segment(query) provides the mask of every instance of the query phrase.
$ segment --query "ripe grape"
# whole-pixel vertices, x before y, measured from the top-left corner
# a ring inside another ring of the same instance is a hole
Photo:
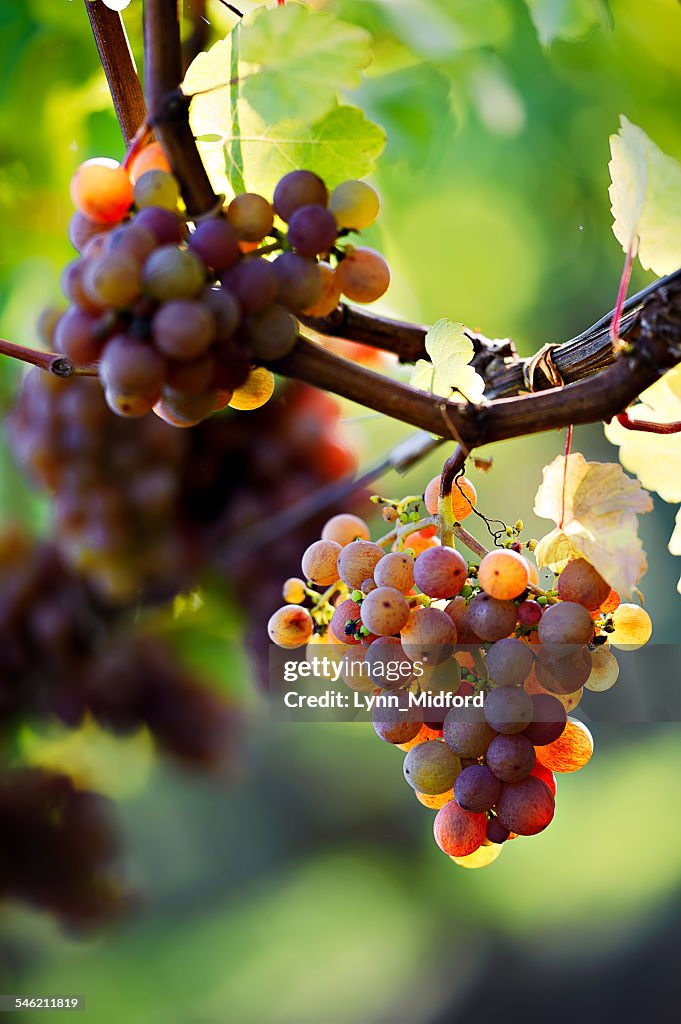
[[[390,636],[399,632],[406,623],[410,614],[409,603],[402,593],[394,588],[388,587],[378,587],[366,596],[361,606],[361,616],[363,624],[372,632],[380,636]]]
[[[339,228],[344,228],[358,230],[368,227],[377,219],[380,207],[379,196],[373,188],[365,182],[357,180],[349,180],[339,185],[333,190],[329,199],[329,208],[333,214]]]
[[[270,265],[276,277],[278,300],[294,312],[298,312],[312,306],[320,300],[322,292],[322,274],[319,265],[297,253],[291,252],[284,252],[275,259]]]
[[[538,629],[541,643],[547,645],[578,645],[591,643],[593,635],[593,621],[588,611],[581,605],[574,602],[563,601],[547,607],[542,616]],[[564,653],[556,646],[554,649],[556,653]],[[569,654],[569,648],[565,647],[564,654]]]
[[[492,816],[488,819],[486,831],[486,836],[489,841],[494,844],[502,844],[509,838],[510,830],[503,826],[497,817]]]
[[[160,207],[146,207],[134,216],[134,226],[147,230],[156,238],[159,245],[167,245],[179,243],[185,235],[186,225],[176,213]]]
[[[427,527],[422,530],[416,531],[408,535],[408,540],[407,549],[416,557],[423,551],[440,545],[440,541]],[[396,550],[397,546],[396,540],[392,550]]]
[[[366,648],[360,645],[345,648],[340,658],[341,676],[349,688],[355,691],[369,693],[373,692],[374,686],[368,677],[364,665],[366,654]]]
[[[468,616],[469,608],[468,602],[462,597],[456,597],[453,601],[449,602],[444,611],[451,619],[456,629],[458,645],[475,645],[479,646],[482,642],[481,638],[471,629]]]
[[[160,169],[150,169],[142,174],[137,180],[134,187],[134,197],[135,205],[140,209],[151,206],[176,211],[180,197],[179,184],[173,175]]]
[[[306,594],[306,590],[305,581],[295,577],[291,577],[285,581],[282,590],[282,596],[287,603],[300,604],[305,600]]]
[[[350,589],[359,589],[364,580],[372,577],[376,565],[385,553],[380,546],[367,540],[359,539],[345,545],[338,560],[339,577]]]
[[[334,311],[338,305],[341,295],[340,287],[336,277],[334,268],[326,262],[321,261],[316,265],[319,273],[321,284],[321,292],[318,299],[308,307],[301,310],[306,316],[317,318],[325,317]]]
[[[247,322],[247,332],[253,353],[256,358],[266,360],[276,360],[284,357],[295,347],[298,334],[298,326],[296,320],[283,306],[273,302],[263,311],[248,317]]]
[[[519,604],[517,612],[519,623],[527,627],[538,625],[543,613],[542,607],[535,600],[525,600]]]
[[[278,286],[273,264],[264,259],[258,257],[243,261],[235,266],[222,278],[222,285],[227,288],[236,296],[244,313],[251,315],[262,312],[277,298]]]
[[[333,541],[319,540],[312,543],[303,554],[301,565],[305,578],[318,585],[328,586],[338,580],[338,560],[341,550],[340,545]]]
[[[177,299],[164,302],[155,314],[152,323],[153,336],[156,346],[165,357],[180,361],[191,361],[204,354],[215,339],[216,331],[216,322],[211,310],[199,300]]]
[[[497,859],[501,854],[503,846],[489,842],[489,845],[482,845],[472,853],[464,857],[451,856],[451,860],[458,866],[468,869],[477,869],[487,867]]]
[[[228,404],[232,408],[243,411],[257,409],[264,405],[273,395],[275,388],[275,383],[273,373],[264,367],[256,367],[250,371],[247,380],[239,387],[235,388]]]
[[[276,611],[270,618],[268,624],[268,633],[272,641],[277,645],[286,649],[293,649],[305,645],[310,639],[314,630],[314,624],[310,614],[306,609],[296,605],[285,605]]]
[[[145,395],[119,391],[112,387],[107,387],[104,392],[106,403],[113,412],[122,417],[131,418],[140,418],[152,411],[153,400]],[[109,536],[103,545],[108,548],[114,547],[115,544]]]
[[[162,146],[159,142],[152,142],[142,149],[133,159],[128,167],[128,171],[133,184],[145,173],[150,170],[160,170],[170,173],[171,168]]]
[[[77,365],[85,365],[96,362],[100,356],[103,345],[97,336],[97,321],[95,317],[76,306],[72,306],[62,315],[56,324],[54,336],[54,344],[57,351],[68,357]]]
[[[369,248],[348,246],[345,251],[345,257],[337,266],[336,273],[342,293],[350,300],[365,303],[370,303],[380,298],[387,290],[390,283],[390,271],[387,263],[379,253]]]
[[[418,707],[410,706],[407,694],[398,694],[398,707],[381,707],[375,704],[372,710],[372,721],[377,735],[386,742],[397,745],[407,743],[415,738],[419,733],[423,724],[422,712]]]
[[[408,658],[403,649],[399,638],[390,636],[380,636],[368,646],[365,660],[369,677],[376,686],[387,689],[397,689],[404,686],[411,681],[413,675],[411,662]]]
[[[430,809],[438,810],[455,797],[453,788],[443,793],[432,795],[420,793],[417,789],[415,795],[418,801],[424,806]]]
[[[538,761],[537,762],[529,774],[542,780],[549,789],[551,793],[555,798],[557,790],[557,785],[555,776],[553,772]]]
[[[605,600],[600,607],[600,611],[604,614],[614,612],[619,606],[621,602],[620,595],[612,588]]]
[[[343,643],[354,644],[360,643],[353,635],[359,627],[355,624],[360,618],[360,607],[358,603],[348,598],[336,606],[330,622],[330,630],[337,640]],[[349,622],[353,623],[351,632],[346,632],[346,627]]]
[[[567,602],[574,602],[592,611],[598,609],[607,598],[610,592],[610,587],[591,564],[583,558],[577,558],[570,561],[561,572],[558,578],[556,589],[561,599]]]
[[[494,810],[501,824],[519,835],[534,835],[544,830],[550,823],[553,818],[555,810],[554,798],[545,783],[535,776],[531,775],[519,782],[502,784],[501,793]]]
[[[237,236],[232,225],[222,217],[218,217],[201,222],[189,239],[189,246],[207,266],[219,271],[224,271],[229,269],[239,261],[240,253]]]
[[[456,643],[456,631],[451,619],[441,610],[432,607],[428,608],[417,608],[412,611],[406,624],[401,631],[401,637],[403,648],[411,660],[425,663],[429,665],[437,665],[451,657]]]
[[[472,513],[477,503],[477,492],[471,481],[466,476],[460,476],[455,481],[451,489],[452,505],[452,510],[455,520],[460,522]],[[439,474],[429,482],[424,493],[424,502],[428,511],[432,515],[436,515],[438,511],[438,504],[441,478]]]
[[[108,232],[113,225],[104,225],[88,218],[76,210],[73,214],[69,223],[68,236],[72,246],[80,253],[81,253],[90,239],[102,233]]]
[[[382,587],[392,587],[404,593],[411,591],[414,584],[414,560],[408,555],[402,552],[392,552],[385,555],[377,564],[374,571],[374,579],[377,586]]]
[[[78,212],[92,221],[102,224],[114,224],[121,220],[127,213],[133,203],[133,189],[126,171],[114,161],[96,158],[80,164],[71,181],[70,192],[72,201]]]
[[[567,716],[565,708],[559,700],[550,694],[531,694],[531,699],[533,706],[532,720],[521,734],[535,746],[544,746],[554,742],[564,732],[567,721]]]
[[[273,205],[276,212],[281,219],[287,222],[295,211],[301,207],[312,204],[319,205],[323,207],[327,206],[328,196],[327,188],[322,179],[311,171],[303,170],[295,170],[285,175],[276,186],[273,196]]]
[[[97,258],[88,260],[83,273],[82,284],[84,292],[91,301],[102,308],[114,308],[118,309],[128,306],[139,295],[141,284],[140,268],[136,261],[117,255],[104,253]]]
[[[189,395],[174,391],[168,387],[164,387],[161,399],[154,407],[154,412],[167,423],[179,428],[189,428],[195,426],[211,414],[215,410],[219,392],[215,390],[196,395]]]
[[[157,245],[157,240],[151,231],[132,222],[112,229],[106,236],[104,242],[104,251],[110,253],[136,260],[141,266]]]
[[[612,622],[615,630],[609,634],[609,640],[612,646],[629,650],[637,650],[646,644],[652,635],[652,622],[650,616],[642,607],[632,604],[620,604],[614,611]]]
[[[434,823],[434,834],[437,844],[443,852],[453,857],[462,857],[474,853],[482,844],[486,837],[487,819],[486,815],[482,813],[472,813],[461,808],[456,801],[452,800],[441,808],[436,815]]]
[[[537,681],[544,689],[556,694],[568,694],[576,692],[586,683],[592,671],[592,657],[588,647],[560,645],[546,647],[542,645],[537,648],[538,657],[534,667],[534,671]]]
[[[533,713],[533,705],[531,697],[522,689],[518,687],[497,687],[487,695],[484,705],[485,718],[493,729],[500,733],[506,734],[519,733],[531,722]]]
[[[243,193],[236,196],[229,205],[226,213],[227,219],[234,229],[239,240],[250,242],[259,242],[272,231],[274,216],[273,207],[261,196],[254,193]]]
[[[445,717],[443,731],[445,741],[452,751],[462,758],[478,758],[484,755],[495,735],[495,731],[491,727],[485,718],[483,709],[469,705],[460,708],[456,707],[452,708]]]
[[[469,605],[467,616],[468,624],[477,636],[484,640],[493,642],[507,637],[514,631],[517,619],[517,606],[510,601],[504,601],[496,599],[485,593],[481,592],[472,599]]]
[[[592,652],[591,657],[592,666],[590,675],[584,685],[589,690],[595,692],[603,692],[609,690],[617,681],[619,674],[619,665],[614,655],[607,648],[601,647]]]
[[[473,765],[463,769],[457,778],[454,787],[455,798],[458,804],[465,810],[476,813],[488,811],[495,804],[500,792],[501,786],[499,780],[492,772],[489,767],[481,765]],[[531,747],[533,756],[534,752]]]
[[[509,735],[498,735],[492,741],[486,753],[486,764],[495,777],[502,782],[517,782],[527,777],[531,772],[535,764],[536,756],[533,744],[524,733]],[[491,806],[496,802],[496,797]]]
[[[335,243],[337,232],[337,226],[334,216],[325,206],[317,205],[307,205],[297,209],[289,220],[288,243],[303,256],[310,257],[328,253]]]
[[[195,254],[187,250],[183,250],[174,245],[163,245],[152,253],[146,262],[143,273],[143,281],[146,289],[152,297],[162,302],[183,298],[192,299],[202,292],[205,284],[205,267]]]
[[[414,581],[422,592],[435,599],[451,598],[459,594],[466,583],[468,572],[468,567],[467,563],[460,553],[449,547],[435,547],[420,553],[414,563]]]
[[[428,795],[436,795],[451,790],[461,769],[460,759],[443,743],[435,739],[415,745],[405,756],[403,768],[404,777],[412,788]]]
[[[555,772],[567,773],[579,770],[587,764],[593,754],[593,739],[589,730],[583,723],[576,719],[568,717],[566,726],[562,734],[550,744],[541,747],[537,752],[538,758],[545,767]]]
[[[164,359],[148,344],[126,335],[118,335],[110,340],[106,346],[99,364],[99,376],[105,388],[122,396],[138,396],[153,405],[159,397],[166,374],[167,367]]]
[[[511,600],[517,597],[525,591],[529,582],[529,567],[522,555],[511,550],[490,551],[480,562],[478,573],[478,581],[483,590],[492,597],[501,600]]]
[[[348,513],[340,513],[330,518],[325,524],[321,533],[322,539],[334,540],[343,547],[356,540],[370,540],[370,531],[366,522],[358,516]]]
[[[241,320],[241,311],[236,297],[226,288],[207,288],[202,292],[201,301],[212,313],[216,323],[216,338],[218,342],[228,341],[234,334]]]
[[[214,381],[216,373],[216,363],[212,355],[207,354],[193,360],[184,362],[176,362],[169,365],[166,380],[167,387],[171,391],[193,396],[205,393],[210,389]]]
[[[362,582],[361,589],[362,594],[366,595],[376,589],[377,585],[373,579],[368,579]]]
[[[532,669],[534,662],[534,656],[529,645],[515,638],[504,638],[493,644],[487,652],[486,667],[490,679],[499,686],[513,686],[522,685]]]

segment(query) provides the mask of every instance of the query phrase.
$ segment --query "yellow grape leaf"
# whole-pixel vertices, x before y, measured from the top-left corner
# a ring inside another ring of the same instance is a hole
[[[647,567],[645,554],[637,532],[637,514],[652,510],[652,500],[638,482],[626,476],[618,464],[589,462],[579,453],[568,455],[566,473],[564,456],[559,456],[544,469],[543,480],[536,495],[534,510],[538,516],[553,520],[558,526],[539,542],[535,551],[537,565],[559,571],[571,558],[582,557],[592,564],[608,583],[623,596],[629,597]]]
[[[609,441],[620,448],[619,455],[622,465],[629,471],[636,475],[646,489],[657,492],[663,500],[674,503],[681,502],[681,434],[657,434],[628,430],[614,420],[605,426],[605,434]],[[681,420],[681,367],[677,367],[667,373],[641,395],[637,404],[627,411],[631,419],[637,418],[661,423]]]
[[[681,556],[681,507],[677,513],[675,529],[669,542],[668,548],[671,554]],[[677,587],[678,592],[681,593],[681,579],[680,577]]]
[[[418,360],[414,367],[410,380],[411,386],[447,398],[451,397],[455,389],[471,402],[480,402],[484,391],[484,380],[469,364],[473,358],[474,350],[472,342],[464,333],[464,325],[442,318],[435,323],[426,334],[425,347],[431,361]]]
[[[681,266],[681,164],[660,150],[641,129],[622,115],[619,133],[610,136],[611,158],[609,166],[612,183],[609,189],[614,233],[626,253],[631,247],[633,255],[637,254],[642,266],[660,275],[672,273]]]

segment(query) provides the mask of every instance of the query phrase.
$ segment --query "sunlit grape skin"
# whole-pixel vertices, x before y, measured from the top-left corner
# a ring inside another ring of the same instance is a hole
[[[445,547],[436,547],[427,550],[418,555],[414,563],[414,581],[422,592],[435,599],[453,598],[459,594],[466,582],[468,571],[467,563],[460,553],[451,548]]]
[[[544,766],[557,773],[567,773],[579,770],[587,764],[593,753],[593,739],[589,730],[582,722],[569,717],[565,729],[561,735],[553,743],[537,748],[537,758]]]
[[[364,597],[361,607],[361,616],[363,624],[372,632],[380,636],[391,636],[399,632],[407,622],[410,612],[409,603],[401,592],[391,587],[378,587]]]
[[[342,293],[348,298],[356,302],[369,303],[376,301],[387,291],[390,283],[390,271],[387,263],[379,253],[370,248],[347,246],[345,257],[339,264],[336,271]]]
[[[341,513],[332,517],[327,521],[322,529],[321,535],[322,539],[334,540],[343,547],[356,540],[370,540],[370,531],[366,522],[358,516],[350,513]]]
[[[304,577],[317,585],[327,586],[335,582],[338,578],[338,560],[341,550],[340,545],[333,541],[327,540],[320,540],[312,543],[303,554],[301,566]]]
[[[335,218],[339,228],[345,228],[357,230],[363,229],[373,224],[379,214],[380,204],[379,196],[373,188],[366,182],[354,180],[350,180],[340,184],[333,190],[329,199],[329,208]]]
[[[453,652],[456,641],[456,630],[451,620],[442,610],[432,608],[417,608],[413,610],[406,624],[401,631],[402,644],[405,652],[412,661],[419,661],[429,665],[437,665],[449,658]]]
[[[293,649],[305,645],[310,639],[314,630],[314,624],[309,612],[304,608],[297,605],[285,605],[272,615],[268,623],[268,633],[272,641],[279,646],[288,649]]]
[[[133,189],[126,171],[113,161],[96,158],[85,162],[77,169],[71,181],[70,192],[73,203],[79,213],[93,221],[104,225],[116,223],[122,219],[131,207],[133,200]]]
[[[481,561],[478,570],[478,580],[481,586],[490,596],[500,600],[508,600],[516,598],[525,591],[529,582],[529,567],[522,555],[510,550],[490,551]]]
[[[272,397],[275,389],[275,383],[273,373],[264,367],[256,367],[250,373],[244,384],[239,387],[235,388],[228,404],[232,408],[243,411],[249,411],[260,408]]]
[[[477,492],[471,481],[465,475],[456,479],[451,489],[452,512],[455,519],[460,522],[471,514],[477,503]],[[424,502],[428,511],[432,515],[437,515],[441,476],[439,475],[431,479],[424,492]]]
[[[494,809],[501,824],[517,834],[527,836],[536,835],[547,827],[553,818],[555,810],[554,798],[546,784],[535,776],[530,775],[520,782],[502,784],[501,793]]]
[[[635,650],[645,645],[652,635],[652,622],[647,612],[638,605],[622,603],[613,611],[613,618],[614,632],[609,634],[609,640],[612,646],[629,650]]]
[[[577,603],[592,611],[600,607],[607,598],[610,592],[610,586],[590,563],[582,558],[570,560],[558,577],[556,588],[558,593],[562,600]]]
[[[433,829],[436,842],[442,851],[451,856],[462,857],[472,853],[480,847],[486,837],[487,819],[485,814],[480,813],[476,814],[466,811],[457,804],[456,800],[452,800],[439,810],[434,821]]]
[[[360,539],[351,542],[344,546],[338,560],[338,570],[340,579],[349,587],[353,589],[359,589],[365,579],[370,578],[378,561],[383,557],[384,551],[380,546],[367,540]]]
[[[260,195],[253,193],[241,193],[234,198],[227,209],[226,214],[227,220],[231,224],[240,240],[251,242],[258,242],[271,232],[273,226],[274,212],[272,206]]]
[[[374,580],[378,586],[393,587],[407,594],[414,587],[414,561],[407,553],[397,552],[389,552],[377,564],[374,571]]]

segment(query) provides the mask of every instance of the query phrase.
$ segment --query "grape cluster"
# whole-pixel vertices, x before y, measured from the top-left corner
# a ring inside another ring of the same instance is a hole
[[[136,630],[122,610],[106,605],[64,562],[54,544],[33,542],[14,530],[0,536],[0,606],[3,610],[0,632],[0,726],[5,734],[24,719],[53,718],[68,726],[77,726],[88,713],[101,725],[116,733],[131,732],[145,725],[153,735],[160,751],[180,762],[203,770],[221,772],[228,766],[237,731],[237,716],[232,707],[202,684],[188,677],[159,637]]]
[[[344,242],[347,234],[370,225],[378,214],[379,198],[368,183],[348,180],[330,193],[319,177],[306,169],[290,172],[278,182],[271,202],[257,193],[240,193],[217,215],[191,225],[182,213],[179,187],[158,144],[152,144],[132,159],[128,168],[106,159],[88,160],[77,169],[70,186],[75,209],[69,235],[80,256],[65,268],[62,287],[71,305],[55,324],[54,347],[78,366],[96,365],[109,407],[120,416],[138,418],[152,411],[175,427],[191,427],[227,405],[243,410],[257,409],[271,398],[275,385],[271,372],[259,364],[279,360],[295,347],[298,331],[297,314],[323,315],[337,306],[341,293],[358,302],[372,302],[385,293],[391,277],[385,260],[374,250]]]
[[[105,797],[76,788],[69,777],[60,773],[32,769],[14,769],[0,776],[0,828],[4,837],[0,849],[0,898],[18,899],[55,914],[67,927],[80,931],[100,925],[120,916],[130,900],[123,886],[118,862],[120,853],[117,832],[113,824],[110,803]]]
[[[338,404],[329,396],[302,385],[288,384],[262,409],[246,413],[233,410],[210,418],[191,431],[176,431],[153,416],[135,424],[115,415],[107,406],[98,383],[88,378],[59,379],[35,370],[28,373],[9,421],[11,446],[19,462],[41,486],[54,495],[55,541],[64,559],[91,583],[103,600],[122,607],[139,599],[149,603],[193,586],[206,569],[219,568],[222,576],[239,588],[240,602],[253,622],[256,648],[278,587],[277,579],[295,569],[295,559],[287,545],[268,545],[273,572],[262,574],[262,548],[250,545],[240,534],[270,520],[320,487],[355,469],[353,456],[337,438]],[[293,534],[293,541],[305,545],[322,523],[316,519]]]
[[[483,867],[495,860],[507,839],[538,834],[554,817],[556,785],[554,772],[572,772],[584,766],[592,756],[593,742],[587,727],[567,714],[579,704],[584,688],[600,692],[614,685],[620,669],[610,647],[637,647],[648,641],[652,628],[648,614],[639,606],[624,603],[586,559],[574,557],[563,569],[551,591],[539,588],[537,571],[516,540],[485,555],[478,564],[467,561],[459,551],[439,543],[432,517],[423,517],[418,497],[397,502],[377,498],[392,529],[376,544],[365,521],[347,513],[330,519],[302,556],[302,576],[289,578],[284,585],[284,604],[269,618],[269,639],[286,650],[325,642],[337,655],[345,683],[372,696],[374,729],[380,738],[405,752],[404,775],[421,803],[437,811],[433,829],[438,847],[465,867]],[[450,497],[458,521],[471,514],[477,499],[472,482],[461,476]],[[436,511],[440,481],[437,477],[427,486],[423,500],[427,513]],[[508,531],[509,539],[519,534],[520,524]]]

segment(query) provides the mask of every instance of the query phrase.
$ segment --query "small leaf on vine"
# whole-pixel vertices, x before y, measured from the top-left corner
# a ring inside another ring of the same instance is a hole
[[[638,482],[626,476],[618,464],[589,462],[579,453],[567,457],[560,456],[544,469],[543,480],[535,498],[534,512],[539,516],[563,523],[539,541],[535,551],[538,566],[560,571],[571,558],[582,557],[589,561],[610,585],[623,596],[629,596],[648,566],[638,532],[637,515],[652,510],[652,500]]]
[[[484,380],[469,364],[473,358],[474,350],[472,342],[464,333],[464,325],[442,318],[435,323],[426,334],[425,347],[431,361],[417,360],[410,381],[412,387],[448,398],[456,391],[462,394],[468,401],[478,402],[482,399],[484,390]]]

